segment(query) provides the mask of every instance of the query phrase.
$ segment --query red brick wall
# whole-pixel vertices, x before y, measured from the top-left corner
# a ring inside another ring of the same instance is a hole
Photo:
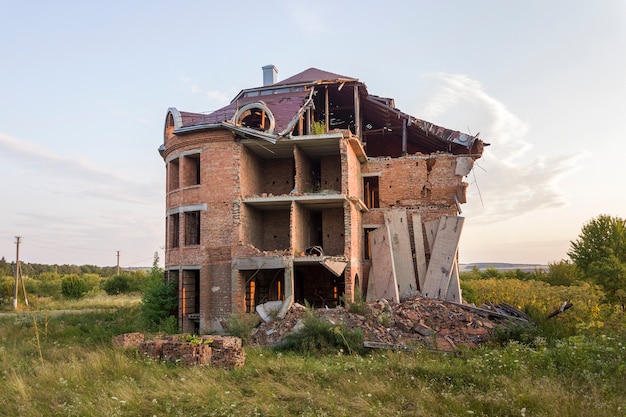
[[[344,255],[345,244],[344,213],[344,208],[330,208],[322,211],[322,244],[325,254],[330,255]]]
[[[261,170],[259,173],[261,184],[260,192],[275,195],[288,194],[294,187],[294,163],[293,158],[284,158],[282,159],[273,159],[261,161]]]
[[[244,244],[250,244],[254,246],[258,249],[262,249],[264,236],[263,233],[263,212],[251,206],[242,203],[239,205],[240,213],[240,219],[241,241]]]
[[[290,238],[290,210],[272,210],[272,211],[263,211],[263,247],[258,249],[268,251],[289,249],[291,241]]]
[[[380,173],[379,182],[380,208],[423,206],[428,205],[447,206],[454,205],[454,194],[462,184],[462,177],[455,175],[456,157],[446,154],[425,156],[411,155],[395,159],[383,158],[371,158],[363,167],[363,173]]]
[[[241,146],[241,171],[240,180],[241,196],[244,198],[261,195],[261,180],[262,178],[261,163],[259,159],[254,153],[244,146]]]
[[[295,182],[298,192],[302,193],[307,192],[313,189],[314,184],[312,184],[311,167],[311,162],[309,157],[296,145],[294,148],[294,156],[296,168],[296,173]]]
[[[342,188],[342,175],[341,160],[339,155],[335,155],[333,156],[327,156],[320,158],[321,182],[321,190],[332,190],[341,192]]]

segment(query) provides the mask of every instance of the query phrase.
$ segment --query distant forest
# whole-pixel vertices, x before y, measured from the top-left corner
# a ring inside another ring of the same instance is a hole
[[[44,273],[52,273],[62,275],[67,275],[74,274],[78,275],[89,274],[96,274],[103,278],[115,276],[117,271],[117,266],[109,266],[103,267],[92,265],[69,265],[65,264],[61,265],[51,265],[32,263],[20,262],[22,274],[26,276],[37,277]],[[0,260],[0,277],[5,276],[15,276],[15,262],[7,262],[3,256]]]

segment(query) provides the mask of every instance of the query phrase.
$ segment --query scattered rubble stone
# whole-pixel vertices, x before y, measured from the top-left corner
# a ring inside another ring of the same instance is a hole
[[[330,309],[319,309],[313,310],[317,316],[334,324],[342,323],[349,328],[359,328],[364,332],[366,341],[373,346],[415,346],[420,345],[439,350],[450,351],[462,346],[475,348],[490,338],[490,332],[494,327],[494,320],[505,319],[497,314],[493,315],[490,311],[436,299],[427,298],[417,295],[398,303],[382,300],[364,303],[366,314],[356,314],[341,306]],[[269,346],[277,344],[287,335],[297,330],[306,311],[305,307],[296,303],[289,310],[283,319],[261,324],[254,329],[251,341],[252,346]]]

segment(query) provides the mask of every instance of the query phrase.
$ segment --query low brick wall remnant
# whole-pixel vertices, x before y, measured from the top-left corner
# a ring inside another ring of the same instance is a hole
[[[245,363],[245,352],[240,338],[232,336],[224,336],[214,335],[200,336],[178,335],[162,336],[153,340],[144,340],[144,335],[140,333],[130,333],[117,336],[113,338],[113,345],[124,348],[138,348],[142,355],[155,360],[180,363],[186,366],[207,365],[224,369],[231,369],[243,367]]]

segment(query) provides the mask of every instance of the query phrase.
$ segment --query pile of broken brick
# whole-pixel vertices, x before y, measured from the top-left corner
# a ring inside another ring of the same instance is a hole
[[[498,323],[513,320],[527,321],[528,317],[511,306],[484,306],[478,307],[418,296],[413,296],[399,303],[382,300],[364,303],[362,307],[363,314],[357,314],[342,306],[331,308],[311,310],[314,315],[333,324],[342,325],[349,329],[360,329],[364,332],[365,346],[372,348],[411,349],[419,346],[434,350],[451,351],[461,346],[474,348],[490,339],[492,331]],[[292,305],[282,319],[274,319],[262,323],[254,329],[251,341],[252,346],[269,346],[278,344],[285,336],[300,329],[302,325],[302,320],[307,312],[305,307],[297,303]]]
[[[114,346],[125,348],[137,348],[141,354],[151,359],[181,364],[186,366],[207,365],[218,368],[227,369],[242,368],[245,363],[245,352],[240,338],[231,336],[222,336],[216,335],[192,337],[188,335],[169,335],[158,337],[152,340],[146,340],[143,333],[127,333],[113,337]]]

